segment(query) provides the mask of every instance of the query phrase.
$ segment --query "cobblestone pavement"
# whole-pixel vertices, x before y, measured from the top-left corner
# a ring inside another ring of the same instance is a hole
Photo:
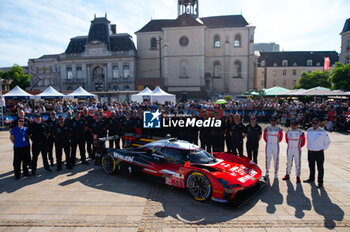
[[[43,169],[41,160],[38,161],[39,169],[36,176],[32,176],[15,181],[12,169],[12,159],[13,155],[8,132],[0,132],[0,231],[24,231],[28,232],[37,231],[80,231],[84,232],[119,231],[136,231],[140,232],[153,231],[223,231],[279,231],[350,231],[350,143],[350,135],[335,133],[329,133],[332,141],[330,148],[325,152],[325,189],[317,189],[315,185],[295,183],[295,168],[292,169],[291,181],[286,182],[281,180],[285,173],[286,154],[285,156],[286,145],[284,140],[281,145],[280,168],[278,179],[271,177],[268,186],[241,207],[233,207],[212,202],[201,203],[194,201],[186,191],[167,187],[138,177],[131,177],[119,175],[106,175],[101,168],[93,165],[85,165],[79,164],[71,171],[64,168],[60,173],[55,170],[50,174]],[[302,158],[302,179],[308,179],[308,166],[306,152],[304,147]],[[264,171],[264,142],[261,142],[258,163]]]

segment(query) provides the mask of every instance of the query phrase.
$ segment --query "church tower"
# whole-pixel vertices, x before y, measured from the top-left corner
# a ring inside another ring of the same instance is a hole
[[[195,18],[198,18],[199,16],[199,7],[198,0],[178,0],[178,16],[185,15],[190,15]]]

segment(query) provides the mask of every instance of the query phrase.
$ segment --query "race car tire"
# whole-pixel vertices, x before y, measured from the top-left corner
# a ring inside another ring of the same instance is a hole
[[[209,199],[210,199],[212,192],[212,186],[209,180],[203,173],[196,171],[191,173],[190,173],[188,177],[187,178],[187,188],[189,192],[195,200],[200,201],[205,201]]]
[[[108,174],[114,174],[116,170],[116,162],[114,158],[111,154],[107,154],[102,157],[102,166],[104,171]]]

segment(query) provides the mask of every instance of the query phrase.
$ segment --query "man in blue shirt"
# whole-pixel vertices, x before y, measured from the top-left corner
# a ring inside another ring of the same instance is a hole
[[[14,127],[11,131],[10,139],[11,141],[14,145],[14,159],[13,163],[15,175],[15,179],[17,180],[20,178],[21,170],[21,164],[22,162],[23,174],[25,176],[29,176],[28,170],[28,166],[30,162],[30,154],[29,141],[27,135],[27,127],[24,127],[25,120],[21,117],[18,121],[18,125]]]

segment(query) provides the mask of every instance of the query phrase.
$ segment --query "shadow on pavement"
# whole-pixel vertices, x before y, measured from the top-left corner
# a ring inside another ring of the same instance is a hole
[[[331,229],[335,228],[336,224],[334,220],[339,221],[343,220],[344,216],[344,211],[337,205],[332,202],[327,193],[325,189],[323,188],[318,189],[314,183],[311,187],[312,202],[315,212],[316,212],[324,217],[324,225],[327,229]]]
[[[52,171],[53,172],[49,172],[47,171],[42,167],[37,169],[36,174],[35,176],[31,176],[25,177],[21,176],[20,180],[15,180],[13,171],[11,171],[4,173],[0,174],[0,194],[4,192],[11,193],[16,191],[26,186],[36,184],[43,181],[52,179],[59,175],[65,174],[72,175],[77,174],[75,173],[86,171],[92,168],[92,166],[88,165],[84,165],[78,164],[72,170],[68,170],[64,166],[61,171],[57,172],[55,167],[50,167]]]
[[[283,201],[283,196],[280,192],[279,186],[279,182],[278,178],[275,178],[274,177],[272,187],[270,184],[269,178],[267,182],[266,190],[261,197],[261,201],[266,203],[268,205],[266,209],[266,212],[270,214],[274,214],[276,211],[276,205],[282,205]]]
[[[204,202],[198,202],[193,199],[185,189],[174,188],[152,181],[141,176],[111,175],[106,175],[101,167],[95,166],[95,168],[88,171],[85,175],[60,183],[61,186],[64,186],[79,182],[87,186],[101,190],[125,194],[149,199],[153,202],[157,202],[161,204],[152,203],[150,211],[151,209],[152,218],[160,220],[170,217],[188,224],[199,224],[203,225],[228,221],[243,215],[252,208],[259,200],[260,195],[263,190],[241,206],[237,207],[233,207],[226,204],[216,203],[212,201]]]
[[[296,185],[296,189],[294,191],[294,187],[290,180],[287,180],[287,189],[288,187],[287,194],[288,192],[287,199],[287,204],[295,208],[295,217],[300,219],[304,217],[305,215],[304,210],[311,210],[311,201],[305,195],[301,183],[297,183]]]

